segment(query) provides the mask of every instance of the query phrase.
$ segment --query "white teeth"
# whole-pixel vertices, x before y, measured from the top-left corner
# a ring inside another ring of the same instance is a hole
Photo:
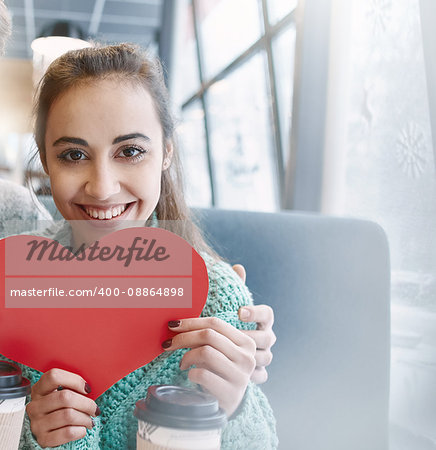
[[[85,208],[86,213],[91,217],[95,219],[103,220],[106,219],[111,219],[114,217],[118,216],[124,212],[126,208],[126,205],[124,205],[120,206],[114,207],[108,210],[97,210],[90,208]]]

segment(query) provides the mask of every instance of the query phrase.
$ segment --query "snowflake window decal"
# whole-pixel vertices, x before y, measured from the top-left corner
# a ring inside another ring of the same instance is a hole
[[[391,19],[392,9],[392,4],[391,0],[370,0],[367,5],[368,7],[366,15],[368,20],[372,24],[373,32],[374,36],[378,36],[382,35],[386,32],[388,23]]]
[[[411,122],[401,131],[397,140],[396,151],[398,162],[403,172],[408,176],[412,178],[419,178],[424,171],[427,161],[425,154],[426,150],[425,138],[424,133],[416,123]]]

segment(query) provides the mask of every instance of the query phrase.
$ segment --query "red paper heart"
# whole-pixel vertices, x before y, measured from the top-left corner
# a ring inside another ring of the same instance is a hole
[[[70,261],[50,260],[49,255],[63,257],[73,257],[66,249],[47,239],[31,236],[13,236],[0,241],[0,291],[2,298],[0,302],[0,354],[43,372],[55,366],[79,374],[92,386],[91,398],[95,399],[121,378],[148,363],[162,353],[161,343],[171,335],[166,324],[170,320],[198,316],[204,307],[208,291],[208,276],[204,261],[186,241],[171,232],[158,228],[143,227],[120,230],[98,240],[100,250],[87,249],[81,256]],[[88,289],[92,290],[93,296],[59,296],[61,288],[68,294],[70,289]],[[35,249],[30,260],[26,260],[33,245],[46,242],[51,244],[38,262],[39,249]],[[87,260],[92,256],[109,257],[109,253],[100,253],[103,246],[113,250],[117,247],[122,248],[108,260]],[[17,289],[22,293],[33,288],[36,296],[11,296],[11,289]],[[157,253],[157,258],[163,259],[165,254],[171,256],[164,260],[145,259],[152,256],[158,247],[164,247],[167,253]],[[132,260],[128,263],[128,251],[136,237],[136,250],[132,250]],[[181,285],[184,289],[183,296],[172,295]],[[37,296],[37,289],[46,290],[45,296]],[[113,296],[94,295],[102,291]],[[155,296],[150,296],[153,285]],[[137,287],[149,291],[136,291]],[[159,286],[163,289],[157,294]]]

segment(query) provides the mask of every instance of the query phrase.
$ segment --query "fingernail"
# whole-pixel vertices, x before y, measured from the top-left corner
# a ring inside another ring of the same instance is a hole
[[[176,320],[174,321],[170,321],[168,322],[168,326],[171,328],[175,328],[180,326],[181,322],[180,320]]]
[[[65,388],[61,385],[59,385],[56,390],[59,391],[63,390]]]
[[[94,419],[91,418],[92,422],[92,428],[96,427],[95,426],[95,422]]]
[[[101,413],[101,411],[99,407],[97,406],[95,413],[95,416],[99,416]]]
[[[91,388],[89,384],[87,383],[85,383],[85,387],[84,388],[85,392],[89,394],[90,392],[91,394]]]
[[[170,347],[172,343],[172,339],[169,339],[167,340],[162,343],[162,347],[165,349],[169,348]]]
[[[240,313],[240,319],[249,319],[250,315],[250,313],[249,309],[245,308],[241,308]]]

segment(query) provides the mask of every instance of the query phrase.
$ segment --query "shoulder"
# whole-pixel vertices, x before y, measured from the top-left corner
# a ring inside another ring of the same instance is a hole
[[[7,219],[11,218],[22,219],[30,218],[51,220],[51,215],[46,209],[37,199],[33,197],[29,189],[16,183],[5,180],[0,180],[0,213],[2,217]]]
[[[34,198],[29,190],[18,184],[4,180],[0,180],[0,237],[16,234],[28,230],[32,230],[40,227],[43,221],[48,221],[52,220],[51,216],[47,210]]]

